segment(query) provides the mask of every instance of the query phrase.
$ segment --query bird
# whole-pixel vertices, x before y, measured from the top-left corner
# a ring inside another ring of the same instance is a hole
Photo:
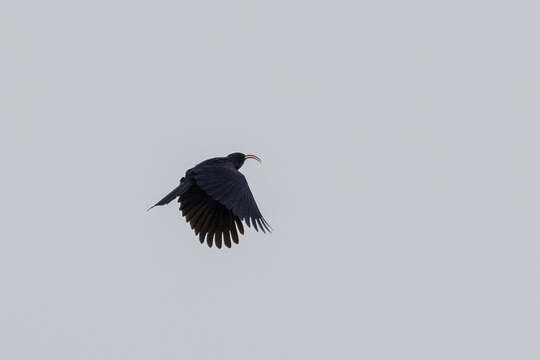
[[[253,159],[261,163],[261,159],[255,155],[236,152],[223,157],[216,157],[203,161],[187,171],[180,181],[179,185],[154,205],[150,207],[147,211],[157,206],[165,205],[178,198],[181,213],[199,238],[202,245],[206,242],[209,248],[215,244],[217,248],[221,248],[223,243],[227,248],[239,243],[239,234],[244,235],[243,221],[249,228],[252,224],[256,231],[271,232],[271,227],[262,215],[253,196],[245,177],[239,170],[247,159]]]

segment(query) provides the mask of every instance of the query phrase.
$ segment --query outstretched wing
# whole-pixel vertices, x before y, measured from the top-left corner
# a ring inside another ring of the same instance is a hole
[[[238,232],[243,235],[244,230],[240,219],[230,210],[218,202],[197,186],[197,184],[193,184],[189,189],[179,197],[180,207],[182,214],[190,224],[196,235],[199,235],[200,242],[204,243],[206,237],[206,242],[210,248],[215,243],[218,248],[221,248],[223,243],[230,248],[232,244],[231,241],[238,244],[239,240]]]
[[[237,217],[246,222],[247,225],[253,224],[256,231],[259,227],[263,232],[272,230],[262,215],[249,188],[246,178],[238,170],[231,166],[225,165],[215,166],[217,165],[203,165],[192,168],[194,180],[200,188],[218,202],[231,211]]]

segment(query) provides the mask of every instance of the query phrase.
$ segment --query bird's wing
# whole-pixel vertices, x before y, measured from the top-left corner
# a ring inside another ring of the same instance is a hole
[[[239,237],[238,233],[243,234],[244,230],[240,219],[234,215],[232,211],[214,199],[200,188],[197,184],[193,184],[190,189],[179,197],[180,207],[182,214],[190,224],[196,235],[199,235],[199,240],[204,243],[206,237],[206,242],[210,248],[214,243],[220,249],[223,243],[230,248],[233,242],[239,244]]]
[[[217,201],[229,209],[249,226],[251,222],[256,230],[260,227],[263,232],[272,230],[260,212],[244,175],[234,168],[229,166],[214,166],[198,166],[193,169],[193,175],[199,187]]]

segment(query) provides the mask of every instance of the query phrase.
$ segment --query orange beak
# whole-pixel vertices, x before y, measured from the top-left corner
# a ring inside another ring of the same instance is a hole
[[[262,163],[262,161],[258,156],[251,154],[247,154],[246,156],[245,154],[245,159],[249,159],[249,158],[257,160],[260,163]]]

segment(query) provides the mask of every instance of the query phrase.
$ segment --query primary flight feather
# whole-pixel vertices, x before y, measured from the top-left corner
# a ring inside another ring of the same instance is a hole
[[[150,208],[167,204],[177,198],[180,204],[180,210],[195,232],[201,243],[206,242],[210,248],[214,244],[220,249],[224,243],[229,249],[234,241],[238,245],[239,235],[244,233],[242,221],[249,227],[252,223],[255,230],[270,231],[271,229],[259,210],[245,177],[239,170],[247,159],[253,159],[262,162],[257,156],[249,154],[233,153],[227,156],[209,159],[186,171],[185,177],[180,180],[180,184],[162,199]]]

